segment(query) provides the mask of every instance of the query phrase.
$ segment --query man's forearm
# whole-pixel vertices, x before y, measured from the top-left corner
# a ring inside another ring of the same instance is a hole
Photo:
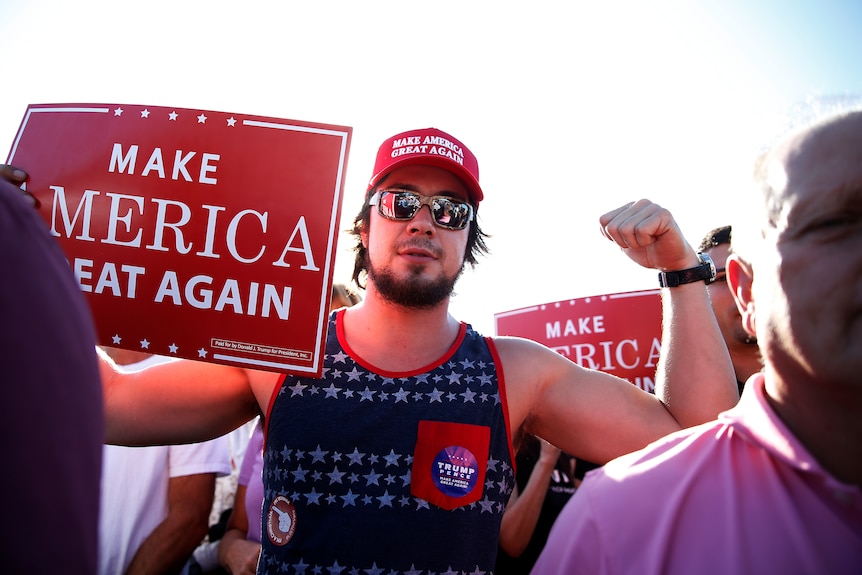
[[[519,494],[516,500],[507,507],[501,523],[500,546],[507,554],[513,557],[520,556],[526,548],[535,530],[544,500],[547,494],[552,474],[556,464],[556,458],[540,458],[535,465],[523,492]]]
[[[169,517],[155,529],[152,533],[140,546],[126,572],[129,575],[179,573],[194,550],[207,534],[208,528],[206,521],[202,522],[198,521],[190,522],[178,517]]]
[[[672,415],[684,428],[715,419],[718,413],[734,406],[739,398],[732,363],[710,304],[706,287],[702,281],[662,290],[663,319],[662,334],[662,352],[657,372],[656,396],[663,401]]]
[[[132,575],[172,573],[179,573],[186,562],[207,533],[209,517],[214,495],[215,481],[215,472],[170,478],[168,495],[169,507],[168,515],[141,544],[125,573]]]

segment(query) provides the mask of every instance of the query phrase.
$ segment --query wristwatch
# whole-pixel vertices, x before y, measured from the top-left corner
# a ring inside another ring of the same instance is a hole
[[[701,281],[705,281],[707,285],[714,282],[716,277],[716,268],[710,256],[702,253],[697,253],[698,257],[701,262],[698,266],[682,270],[674,271],[659,272],[658,277],[660,287],[676,287],[680,285]]]

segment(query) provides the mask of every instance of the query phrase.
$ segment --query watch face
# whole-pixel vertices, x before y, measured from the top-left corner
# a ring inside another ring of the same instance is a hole
[[[698,253],[698,257],[703,264],[708,264],[710,271],[710,276],[706,279],[706,283],[709,284],[714,282],[716,277],[716,268],[712,259],[708,254]]]

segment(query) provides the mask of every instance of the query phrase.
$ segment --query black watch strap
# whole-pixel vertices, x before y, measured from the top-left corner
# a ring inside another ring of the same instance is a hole
[[[698,256],[701,262],[698,266],[682,270],[674,271],[659,272],[658,276],[660,287],[676,287],[680,285],[701,281],[705,281],[708,284],[715,282],[716,271],[714,264],[708,255],[699,253]]]

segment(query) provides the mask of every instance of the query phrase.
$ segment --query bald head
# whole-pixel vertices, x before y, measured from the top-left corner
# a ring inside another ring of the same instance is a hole
[[[759,233],[740,245],[736,243],[743,231],[734,225],[734,249],[749,263],[729,269],[729,278],[747,330],[756,335],[769,371],[776,373],[782,382],[816,381],[833,385],[860,385],[858,374],[862,368],[862,227],[862,110],[833,117],[789,136],[760,159],[755,173],[765,201],[756,205]]]

